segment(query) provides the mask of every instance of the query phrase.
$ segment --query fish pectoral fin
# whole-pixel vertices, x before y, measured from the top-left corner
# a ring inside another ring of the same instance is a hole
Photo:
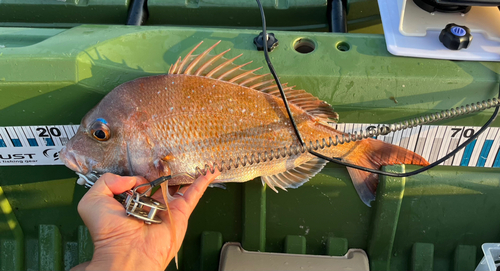
[[[162,158],[154,161],[154,166],[157,171],[159,174],[159,176],[166,176],[171,175],[171,171],[168,165],[168,161],[170,161],[165,159],[166,158]],[[167,155],[166,157],[168,157]]]
[[[321,171],[328,161],[320,158],[314,158],[294,168],[278,174],[267,176],[261,176],[262,182],[266,184],[273,190],[277,193],[276,186],[286,191],[287,188],[298,188],[306,182],[311,178]]]

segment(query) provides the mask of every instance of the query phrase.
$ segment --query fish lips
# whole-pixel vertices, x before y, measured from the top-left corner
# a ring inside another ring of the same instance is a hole
[[[67,167],[73,171],[80,173],[84,175],[88,174],[90,171],[89,167],[86,166],[87,163],[83,157],[71,151],[69,151],[65,146],[61,151],[59,157],[63,162],[65,165]]]

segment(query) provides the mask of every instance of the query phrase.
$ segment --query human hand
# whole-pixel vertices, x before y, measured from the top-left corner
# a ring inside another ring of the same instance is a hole
[[[189,217],[208,186],[221,173],[217,171],[215,173],[200,177],[191,185],[179,189],[183,196],[175,194],[173,199],[168,204],[172,218],[168,218],[168,211],[157,211],[157,216],[162,220],[161,224],[146,225],[143,221],[126,216],[124,208],[113,196],[131,189],[136,186],[148,182],[142,177],[122,177],[108,173],[103,175],[83,197],[78,206],[78,211],[89,230],[95,246],[93,257],[91,261],[76,266],[73,270],[164,270],[180,248],[186,232]],[[161,188],[153,196],[154,200],[164,203]]]

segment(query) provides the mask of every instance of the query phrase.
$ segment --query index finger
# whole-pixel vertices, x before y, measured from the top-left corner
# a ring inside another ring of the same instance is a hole
[[[211,183],[221,174],[216,168],[213,174],[209,171],[206,175],[202,175],[195,180],[189,187],[184,194],[183,198],[189,207],[191,212],[195,207],[198,203],[199,199],[202,197],[208,186]]]

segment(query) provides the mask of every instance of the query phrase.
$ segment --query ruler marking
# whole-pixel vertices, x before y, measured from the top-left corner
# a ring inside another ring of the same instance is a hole
[[[46,143],[45,145],[48,146],[55,146],[55,144],[52,138],[48,137],[49,138],[44,138],[44,139]]]
[[[498,149],[495,157],[496,157],[492,167],[500,167],[500,149]]]
[[[11,141],[14,147],[22,147],[22,144],[17,135],[17,134],[13,128],[14,127],[7,127],[6,132],[7,130],[7,134]]]
[[[439,157],[440,150],[442,146],[444,133],[446,131],[446,127],[444,126],[439,126],[436,132],[436,136],[434,139],[434,140],[431,151],[429,161],[431,163],[437,161],[440,156]]]
[[[480,154],[482,150],[487,136],[489,132],[489,128],[488,128],[476,138],[477,142],[476,140],[475,146],[472,152],[469,165],[470,164],[472,166],[476,166],[477,163],[479,159]]]
[[[29,146],[34,147],[35,147],[39,146],[37,141],[29,127],[23,126],[22,129],[27,139]]]
[[[12,127],[14,128],[14,130],[18,136],[18,138],[23,146],[30,146],[30,145],[24,132],[21,126]]]
[[[348,133],[352,133],[353,131],[354,124],[352,123],[348,124],[346,124],[345,132]]]
[[[7,147],[7,146],[3,138],[1,132],[0,134],[0,147]],[[0,126],[0,131],[3,130],[2,126],[1,128]]]
[[[55,126],[47,126],[47,131],[54,144],[54,146],[61,146],[61,142],[60,141],[59,136],[55,136],[54,134],[54,130]],[[60,134],[60,131],[59,132]]]
[[[451,130],[451,135],[450,146],[448,151],[450,152],[454,150],[460,143],[461,138],[463,131],[463,127],[455,126]],[[448,163],[445,163],[445,165],[456,166],[458,166],[454,164],[458,161],[458,156],[460,156],[460,151],[459,151],[449,159],[452,160]]]
[[[464,148],[463,155],[459,162],[460,166],[466,164],[466,166],[474,164],[475,166],[475,163],[471,163],[471,157],[473,153],[475,146],[477,143],[477,138],[472,142],[471,142]],[[463,142],[467,141],[470,138],[479,130],[479,127],[475,127],[466,126],[463,130],[462,138]]]
[[[439,154],[438,150],[439,150],[442,144],[443,139],[441,138],[435,138],[435,139],[433,142],[430,155],[428,162],[431,163],[435,162],[436,161]]]
[[[14,147],[21,147],[23,146],[18,136],[13,127],[7,127],[6,130],[7,134],[11,141]]]
[[[8,134],[7,136],[7,131],[5,127],[2,127],[0,130],[0,134],[4,140],[4,144],[9,148],[14,147],[12,144],[12,143],[9,139]]]
[[[491,150],[486,160],[485,167],[492,167],[495,159],[496,152],[495,149],[496,151],[499,147],[500,141],[499,135],[500,136],[499,129],[495,127],[491,129],[496,132],[492,135],[494,139],[494,140],[491,147]]]
[[[66,134],[68,138],[68,140],[74,136],[75,134],[71,126],[62,126],[65,131]]]
[[[462,158],[460,165],[463,166],[468,166],[471,156],[473,150],[477,140],[478,139],[474,139],[473,141],[466,146],[463,157]]]
[[[3,163],[0,165],[37,165],[62,164],[57,158],[57,153],[78,131],[80,125],[51,125],[47,126],[22,126],[0,127],[0,149],[4,158],[11,153],[23,153],[29,150],[29,156],[24,163]],[[458,126],[428,126],[424,125],[401,131],[397,131],[384,136],[380,135],[379,139],[419,153],[431,163],[443,157],[478,131],[480,127]],[[500,167],[500,128],[490,127],[476,139],[454,156],[446,160],[443,164],[448,165],[479,167]],[[386,124],[341,123],[343,124],[332,124],[337,130],[347,133],[366,131],[369,127],[377,128]]]
[[[362,128],[362,124],[357,124],[357,123],[353,125],[353,129],[351,133],[358,132],[360,132]]]
[[[395,145],[398,145],[399,146],[401,142],[402,132],[401,130],[395,132],[391,143]]]
[[[402,135],[401,142],[399,145],[400,146],[406,149],[407,149],[409,143],[409,139],[412,129],[406,129],[402,131]]]
[[[491,150],[491,148],[493,144],[494,138],[495,133],[496,135],[496,130],[492,129],[488,129],[488,131],[485,131],[484,142],[482,147],[478,155],[477,161],[475,166],[478,167],[485,167],[487,159]]]
[[[424,145],[424,148],[422,156],[429,161],[432,148],[433,144],[433,142],[435,139],[436,134],[437,130],[437,127],[433,126],[430,126],[429,129]]]
[[[346,133],[352,133],[353,131],[354,125],[356,124],[351,123],[349,124],[347,124],[346,127]]]
[[[60,144],[59,140],[55,140],[59,138],[53,136],[52,128],[55,128],[52,126],[47,126],[47,132],[49,136],[50,137],[46,139],[48,140],[49,139],[52,141],[48,143],[48,145],[56,147],[54,146],[60,146]]]
[[[37,128],[33,126],[30,126],[29,128],[31,131],[34,137],[37,142],[37,145],[40,146],[45,146],[43,139],[39,137],[39,133],[36,130]]]
[[[341,123],[342,124],[337,124],[337,130],[342,131],[340,132],[344,132],[344,130],[345,124]]]
[[[408,149],[415,152],[416,147],[418,138],[420,133],[421,127],[422,126],[416,126],[418,127],[414,127],[411,129],[411,133],[409,138]]]
[[[454,138],[450,140],[450,143],[447,152],[447,154],[454,150],[458,146],[459,140],[460,139]],[[444,165],[452,165],[454,158],[456,154],[454,155],[445,161]]]
[[[423,153],[425,142],[428,134],[429,126],[425,125],[426,126],[422,126],[421,131],[420,129],[419,136],[417,142],[416,147],[414,152],[420,155],[424,154]]]
[[[457,152],[454,157],[452,165],[456,166],[460,166],[461,161],[465,150],[465,148],[463,148]],[[464,133],[465,127],[461,127],[459,131],[459,140],[457,146],[457,147],[466,141],[466,140],[463,135]]]
[[[484,145],[481,151],[480,156],[476,165],[478,167],[484,167],[487,158],[492,146],[493,140],[486,140]]]
[[[443,157],[449,154],[450,149],[449,147],[451,139],[451,129],[455,126],[447,126],[444,133],[443,138],[443,142],[441,146],[441,148],[439,152],[439,158]],[[451,161],[450,157],[441,164],[444,165],[448,162],[449,164]]]

